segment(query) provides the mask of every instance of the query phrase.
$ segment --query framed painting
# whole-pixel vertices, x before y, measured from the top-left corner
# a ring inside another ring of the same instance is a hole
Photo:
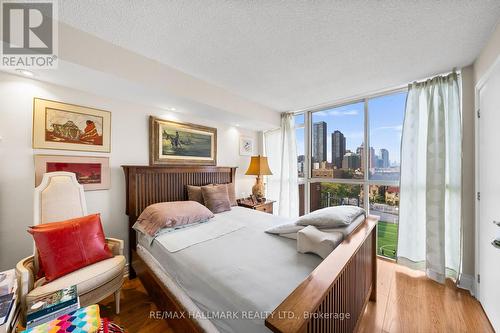
[[[240,155],[243,156],[251,156],[253,155],[254,147],[254,139],[247,137],[241,136],[239,141],[239,145]]]
[[[38,186],[42,180],[44,174],[48,172],[63,171],[75,173],[78,182],[83,185],[85,191],[100,190],[106,190],[110,188],[110,178],[109,157],[72,156],[50,155],[35,155],[35,186]]]
[[[34,99],[33,122],[33,148],[71,150],[99,152],[111,152],[111,113],[107,111],[101,110],[70,104],[37,98]]]
[[[216,165],[217,153],[217,129],[193,124],[168,121],[151,116],[150,119],[150,165],[173,165],[177,164],[190,165]]]

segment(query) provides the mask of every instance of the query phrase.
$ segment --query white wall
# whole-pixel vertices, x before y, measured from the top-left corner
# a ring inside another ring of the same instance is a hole
[[[239,156],[239,134],[255,138],[257,147],[261,147],[258,131],[246,130],[211,121],[208,113],[206,119],[193,117],[89,94],[75,90],[1,73],[0,74],[0,243],[0,271],[12,267],[22,258],[32,253],[32,240],[26,230],[32,223],[33,210],[34,168],[34,154],[39,153],[49,154],[109,156],[111,171],[111,189],[102,191],[87,191],[86,196],[89,213],[98,212],[102,214],[103,225],[106,235],[128,240],[128,219],[125,213],[125,190],[124,177],[121,165],[127,164],[148,165],[148,116],[154,115],[173,120],[184,121],[218,128],[218,166],[237,166],[237,196],[249,194],[255,178],[243,175],[249,163],[249,157]],[[50,150],[33,150],[31,142],[32,138],[32,106],[34,96],[112,111],[112,153],[106,154]]]
[[[485,47],[481,50],[480,54],[474,63],[474,78],[476,85],[479,81],[494,63],[500,54],[500,22],[493,31],[489,40]]]
[[[476,195],[474,190],[475,184],[475,119],[476,115],[475,108],[475,86],[500,55],[500,25],[497,25],[485,47],[481,50],[480,54],[473,64],[462,69],[462,100],[463,142],[463,163],[462,206],[463,236],[463,272],[468,280],[464,283],[471,285],[475,275],[475,213]]]

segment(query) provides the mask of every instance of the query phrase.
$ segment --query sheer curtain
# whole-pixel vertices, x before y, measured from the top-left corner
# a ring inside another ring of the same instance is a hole
[[[296,140],[294,115],[290,113],[283,113],[281,119],[281,175],[279,201],[279,215],[282,216],[292,218],[298,217],[299,213],[298,175],[297,166],[297,157]]]
[[[268,158],[268,163],[271,170],[273,174],[269,176],[266,176],[266,198],[268,198],[276,201],[274,205],[274,211],[279,213],[279,195],[280,191],[281,169],[281,132],[280,128],[275,130],[264,132],[264,142],[265,154]]]
[[[398,262],[426,271],[427,276],[441,283],[447,277],[457,279],[461,269],[461,152],[462,137],[458,78],[456,72],[444,77],[440,76],[424,82],[410,84],[408,93],[402,138],[401,161],[400,208],[398,244]]]
[[[265,132],[265,146],[269,164],[274,175],[268,177],[267,192],[267,197],[278,201],[277,207],[278,215],[291,218],[298,217],[299,211],[298,177],[297,168],[297,158],[295,128],[294,115],[290,113],[283,113],[281,119],[281,129],[274,131]]]

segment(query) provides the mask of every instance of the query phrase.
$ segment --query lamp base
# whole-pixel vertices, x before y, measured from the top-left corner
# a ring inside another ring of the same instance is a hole
[[[256,183],[252,188],[252,194],[258,198],[261,198],[265,196],[265,186],[263,182],[261,177],[258,176],[256,179]]]

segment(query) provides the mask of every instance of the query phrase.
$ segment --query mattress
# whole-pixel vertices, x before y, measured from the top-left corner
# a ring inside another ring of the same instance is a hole
[[[162,243],[162,236],[157,237],[152,244],[139,234],[139,244],[156,260],[150,260],[161,267],[155,267],[156,271],[161,270],[185,293],[201,312],[193,315],[210,319],[211,323],[221,332],[270,332],[264,325],[265,317],[279,305],[319,264],[322,259],[316,255],[298,253],[296,249],[296,241],[264,232],[268,227],[290,222],[286,219],[269,214],[241,207],[234,207],[231,211],[218,214],[214,217],[215,221],[223,219],[241,223],[244,227],[231,233],[193,245],[174,253],[169,252]]]

